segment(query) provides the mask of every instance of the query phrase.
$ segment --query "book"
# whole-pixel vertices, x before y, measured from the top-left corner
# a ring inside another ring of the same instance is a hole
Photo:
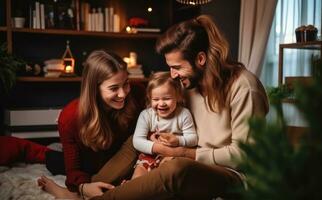
[[[161,29],[159,28],[138,28],[134,27],[133,29],[137,31],[138,32],[157,32],[155,33],[160,32],[161,32]]]

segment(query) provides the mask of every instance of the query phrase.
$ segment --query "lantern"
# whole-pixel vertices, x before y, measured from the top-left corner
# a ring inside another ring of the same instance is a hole
[[[67,39],[66,45],[66,49],[64,53],[62,58],[64,67],[64,75],[74,75],[74,72],[75,60],[70,49],[69,42]]]

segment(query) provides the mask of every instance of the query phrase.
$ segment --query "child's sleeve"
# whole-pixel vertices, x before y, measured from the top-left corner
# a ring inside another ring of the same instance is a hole
[[[143,110],[140,114],[137,123],[133,138],[133,145],[135,149],[143,153],[148,154],[153,154],[152,152],[153,142],[148,139],[148,135],[150,131],[149,125],[151,124],[149,115],[147,111],[148,110]]]

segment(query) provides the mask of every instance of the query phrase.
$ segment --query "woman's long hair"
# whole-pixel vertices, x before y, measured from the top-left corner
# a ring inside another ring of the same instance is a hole
[[[99,88],[100,84],[114,75],[119,72],[127,72],[127,67],[120,57],[107,52],[104,50],[96,50],[90,54],[86,61],[83,72],[79,105],[79,115],[80,137],[84,145],[89,147],[95,151],[102,150],[109,148],[117,136],[115,130],[119,133],[124,133],[127,129],[131,121],[135,116],[135,105],[130,94],[126,97],[124,108],[119,110],[109,109],[108,110],[101,96]]]
[[[202,69],[204,70],[201,76],[202,94],[207,97],[210,110],[214,112],[219,112],[226,107],[227,102],[226,99],[230,88],[235,79],[239,76],[240,72],[244,67],[243,63],[234,62],[230,59],[228,43],[211,18],[206,15],[202,15],[194,19],[185,21],[173,26],[167,30],[165,34],[158,39],[156,46],[157,52],[164,55],[178,49],[182,54],[184,59],[188,61],[196,72],[196,60],[199,53],[202,52],[206,53],[206,66]]]

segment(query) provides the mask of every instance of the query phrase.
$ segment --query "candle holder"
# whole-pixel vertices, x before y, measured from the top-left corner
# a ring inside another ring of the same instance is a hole
[[[66,48],[62,58],[64,67],[64,71],[63,76],[75,76],[74,70],[75,64],[75,60],[70,49],[69,41],[67,39],[66,44]]]

